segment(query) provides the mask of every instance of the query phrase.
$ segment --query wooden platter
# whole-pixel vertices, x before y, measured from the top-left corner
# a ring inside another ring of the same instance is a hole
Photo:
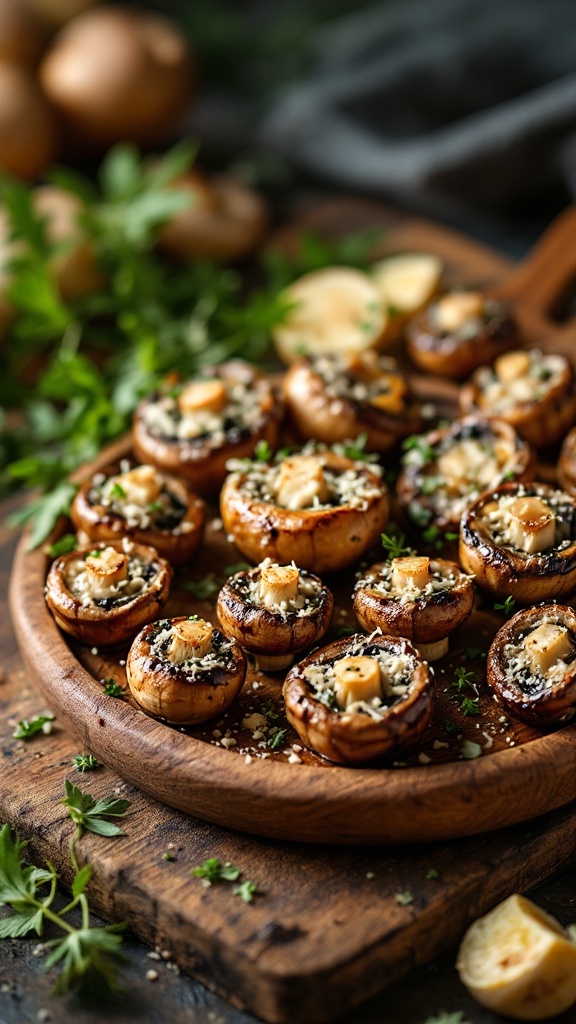
[[[295,764],[288,760],[298,737],[287,734],[280,752],[253,748],[241,729],[242,715],[267,703],[278,704],[280,684],[277,678],[249,675],[240,703],[224,722],[215,721],[205,730],[177,730],[148,718],[130,703],[105,696],[99,679],[111,676],[122,682],[125,652],[93,653],[63,639],[41,598],[47,562],[42,552],[25,553],[25,539],[16,556],[11,588],[12,614],[27,670],[67,729],[122,777],[164,803],[210,821],[258,835],[302,841],[350,844],[412,842],[462,836],[510,825],[564,805],[576,797],[576,726],[542,737],[504,718],[484,690],[482,719],[459,719],[460,733],[440,731],[447,714],[452,720],[451,687],[455,665],[466,663],[468,647],[486,647],[501,620],[481,609],[453,642],[453,655],[438,665],[441,696],[432,730],[407,764],[354,769],[331,766],[299,750]],[[553,324],[549,316],[574,275],[576,216],[572,209],[553,227],[526,264],[503,284],[503,262],[483,249],[440,228],[418,222],[391,231],[385,243],[387,252],[419,247],[448,257],[448,279],[515,295],[528,341],[565,352],[576,339],[575,323]],[[184,570],[183,580],[239,562],[242,558],[212,526],[199,562]],[[177,589],[166,609],[166,615],[207,611]],[[343,583],[336,629],[352,621],[349,605],[353,573]],[[439,405],[450,398],[450,385],[425,382],[424,393]],[[312,220],[316,229],[338,230],[338,220],[334,210]],[[479,741],[483,755],[473,760],[462,759],[463,740]],[[366,226],[359,213],[373,208],[359,204],[347,228]],[[534,287],[545,276],[553,280],[548,289]],[[106,453],[98,465],[110,462],[119,451]],[[226,750],[221,739],[235,740]]]

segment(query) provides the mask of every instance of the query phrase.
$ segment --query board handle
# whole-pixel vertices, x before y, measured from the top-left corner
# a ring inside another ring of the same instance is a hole
[[[526,258],[499,287],[491,292],[495,297],[505,299],[529,308],[544,317],[550,318],[558,304],[569,291],[571,285],[576,284],[576,205],[572,205],[556,218],[534,246]]]

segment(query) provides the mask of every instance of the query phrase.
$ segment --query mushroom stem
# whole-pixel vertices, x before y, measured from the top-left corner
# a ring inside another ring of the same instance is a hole
[[[443,657],[448,653],[449,645],[449,638],[446,637],[436,642],[427,644],[425,643],[419,643],[415,645],[417,648],[423,659],[429,662],[438,660]]]
[[[254,658],[255,662],[256,668],[264,672],[277,672],[282,671],[292,666],[295,660],[295,654],[277,655],[272,655],[250,652]]]

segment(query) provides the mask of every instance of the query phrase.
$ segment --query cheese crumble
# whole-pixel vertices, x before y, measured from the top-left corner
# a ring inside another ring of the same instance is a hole
[[[310,688],[315,698],[332,710],[345,717],[355,713],[364,714],[375,720],[381,720],[392,705],[406,696],[409,690],[412,674],[416,666],[416,659],[404,649],[403,643],[386,648],[369,642],[376,634],[364,637],[348,646],[345,657],[364,656],[376,659],[380,669],[382,697],[374,697],[369,701],[358,700],[351,703],[344,709],[337,704],[335,662],[315,662],[301,670],[301,676]]]

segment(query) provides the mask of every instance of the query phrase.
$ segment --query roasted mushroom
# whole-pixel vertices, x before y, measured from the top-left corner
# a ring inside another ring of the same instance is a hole
[[[368,637],[358,634],[336,641],[311,655],[292,668],[286,678],[283,689],[287,716],[303,743],[334,762],[351,764],[369,761],[404,749],[418,742],[431,718],[433,689],[432,671],[407,639],[377,634]]]
[[[175,387],[155,392],[140,404],[135,412],[133,437],[135,453],[141,461],[151,463],[161,469],[185,477],[200,493],[216,493],[226,475],[226,462],[232,458],[251,457],[259,441],[266,441],[273,450],[278,442],[282,405],[276,390],[265,377],[248,364],[239,359],[204,369],[198,378]]]
[[[568,721],[576,713],[576,615],[572,607],[550,604],[519,611],[499,630],[489,650],[487,664],[487,678],[499,701],[511,712],[533,725],[544,728]]]
[[[462,516],[459,552],[459,563],[465,571],[474,575],[476,584],[492,595],[501,598],[511,597],[521,605],[562,598],[576,589],[576,498],[545,484],[537,483],[528,484],[508,483],[480,496]]]
[[[182,481],[159,472],[155,467],[148,465],[131,466],[130,462],[123,460],[120,466],[110,467],[97,473],[80,487],[72,505],[71,516],[81,544],[97,541],[113,540],[126,535],[138,543],[153,547],[174,565],[179,565],[189,560],[195,553],[201,540],[204,526],[204,503],[189,491]]]
[[[135,639],[128,654],[126,666],[127,677],[131,692],[140,707],[149,714],[176,725],[195,725],[221,714],[230,706],[242,687],[246,672],[246,662],[239,645],[234,639],[226,637],[208,622],[195,616],[174,618],[157,621],[145,627]]]
[[[293,561],[300,567],[319,573],[341,569],[359,559],[376,541],[388,518],[388,499],[386,486],[370,467],[327,451],[291,456],[280,462],[231,463],[232,472],[225,482],[221,496],[221,513],[225,529],[245,556],[257,564],[266,557],[283,564]]]
[[[419,430],[422,424],[418,405],[410,392],[408,381],[394,360],[369,350],[353,357],[329,354],[313,357],[305,356],[294,363],[285,376],[283,387],[285,401],[290,417],[302,439],[313,439],[330,444],[355,438],[364,433],[366,437],[366,451],[386,452],[406,436]]]
[[[295,564],[281,566],[268,559],[253,570],[240,572],[229,578],[220,591],[217,604],[218,619],[226,635],[235,637],[244,649],[255,655],[257,667],[265,671],[281,671],[293,663],[295,654],[319,642],[329,627],[333,609],[333,597],[320,578],[304,570],[297,568]]]
[[[462,512],[482,491],[496,487],[503,480],[526,480],[532,477],[535,467],[535,456],[529,445],[521,440],[509,424],[495,419],[490,421],[480,417],[470,416],[427,434],[407,439],[401,472],[397,484],[398,499],[407,516],[421,527],[434,527],[446,531],[458,531]]]
[[[415,644],[426,661],[438,660],[448,652],[448,636],[466,620],[472,610],[474,597],[472,583],[455,562],[442,559],[431,560],[427,557],[408,556],[373,565],[358,579],[354,592],[354,609],[360,624],[368,633],[379,627],[384,633],[407,638]]]
[[[576,496],[576,427],[567,434],[562,445],[557,467],[557,474],[558,480],[562,488],[568,493]]]
[[[485,367],[477,370],[461,390],[460,403],[463,413],[475,412],[491,418],[496,417],[506,420],[527,440],[539,449],[560,441],[576,420],[576,383],[572,367],[564,356],[543,353],[537,349],[510,352],[496,360],[492,368]]]
[[[498,355],[520,344],[519,332],[510,308],[506,303],[485,297],[477,291],[455,291],[446,294],[431,303],[408,323],[406,332],[409,354],[414,363],[426,371],[456,379],[464,378],[478,367],[489,363]]]
[[[45,590],[46,601],[59,627],[85,644],[101,646],[116,645],[132,637],[144,624],[153,620],[168,597],[172,574],[171,566],[152,548],[137,544],[126,538],[110,543],[102,543],[85,550],[74,551],[55,560],[49,570]]]

